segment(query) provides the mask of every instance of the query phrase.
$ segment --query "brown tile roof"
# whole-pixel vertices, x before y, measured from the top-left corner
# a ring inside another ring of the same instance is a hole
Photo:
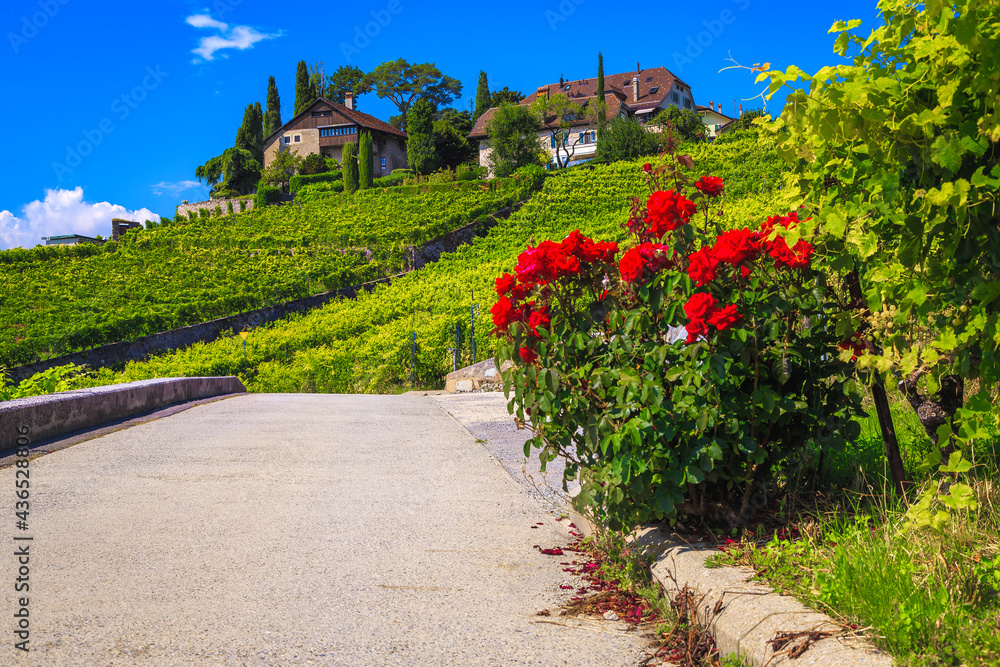
[[[571,122],[571,127],[591,126],[596,118],[596,109],[594,105],[595,95],[585,99],[573,98],[573,101],[582,106],[583,114],[579,119]],[[471,132],[467,136],[471,139],[481,139],[487,137],[487,125],[494,115],[496,108],[491,108],[477,120]],[[617,115],[623,102],[620,96],[610,91],[605,97],[605,101],[608,119]],[[552,127],[554,121],[550,121],[545,127]]]
[[[674,87],[675,82],[687,91],[693,99],[689,86],[664,67],[658,67],[649,69],[605,75],[606,96],[609,111],[617,108],[619,101],[630,111],[660,105]],[[582,104],[597,95],[597,76],[590,78],[549,84],[541,86],[521,101],[520,105],[529,105],[537,99],[539,94],[546,93],[550,95],[563,94],[572,100]],[[492,116],[492,109],[478,119],[469,135],[469,139],[486,137],[486,123]],[[639,100],[632,102],[632,90],[634,76],[639,76]]]
[[[264,139],[265,144],[274,136],[284,131],[301,118],[312,111],[321,103],[337,111],[362,127],[406,138],[406,133],[375,117],[347,107],[341,104],[333,102],[321,97],[300,113],[285,123],[277,130]]]

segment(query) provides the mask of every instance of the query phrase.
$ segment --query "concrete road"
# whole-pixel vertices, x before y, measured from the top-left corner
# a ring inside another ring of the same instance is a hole
[[[6,556],[1,556],[0,664],[69,665],[634,665],[643,657],[645,641],[613,624],[558,625],[534,613],[565,600],[563,558],[542,555],[532,547],[567,543],[562,528],[474,437],[427,396],[250,395],[213,403],[72,446],[31,461],[29,530],[15,530],[15,467],[0,471],[0,503]],[[17,578],[14,536],[30,536],[30,594],[13,592]],[[15,650],[16,597],[29,596],[30,654]]]

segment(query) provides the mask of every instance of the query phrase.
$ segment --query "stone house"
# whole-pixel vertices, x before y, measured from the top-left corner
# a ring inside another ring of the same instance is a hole
[[[280,152],[290,151],[302,157],[314,153],[342,161],[343,146],[348,142],[357,143],[361,131],[370,133],[373,139],[373,174],[376,178],[390,174],[395,169],[402,169],[407,167],[406,133],[370,115],[354,110],[352,97],[349,92],[344,106],[321,97],[264,140],[264,168],[268,166]]]
[[[635,119],[644,126],[670,105],[684,109],[695,110],[693,94],[689,86],[664,67],[643,70],[638,64],[635,71],[606,75],[604,94],[607,118],[619,116]],[[542,86],[519,103],[525,106],[530,105],[540,97],[561,94],[581,106],[581,113],[570,121],[571,130],[560,148],[564,159],[569,155],[570,165],[592,158],[596,151],[597,130],[596,125],[597,78],[593,78],[569,81],[562,80]],[[496,108],[489,110],[478,119],[467,138],[479,144],[480,165],[485,167],[491,150],[488,141],[487,126]],[[552,158],[552,165],[556,164],[556,141],[551,132],[554,120],[539,133],[539,142]]]

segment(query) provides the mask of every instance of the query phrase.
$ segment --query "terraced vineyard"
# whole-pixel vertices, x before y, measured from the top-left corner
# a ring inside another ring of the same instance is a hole
[[[526,178],[512,178],[489,186],[413,195],[373,189],[350,196],[331,193],[305,193],[293,204],[233,215],[173,223],[169,226],[135,232],[101,247],[49,248],[0,252],[0,365],[12,366],[106,343],[120,341],[302,297],[398,272],[405,263],[406,248],[426,241],[526,197],[532,187]]]
[[[526,242],[561,238],[574,229],[605,239],[622,239],[622,224],[627,218],[631,197],[646,193],[641,162],[567,171],[547,180],[543,191],[511,218],[502,222],[487,235],[432,264],[352,301],[337,301],[317,310],[251,332],[245,360],[239,338],[228,338],[129,365],[121,372],[102,370],[83,384],[107,384],[144,378],[192,375],[240,375],[251,391],[389,392],[409,382],[412,333],[418,342],[413,371],[417,385],[437,385],[451,368],[456,324],[462,331],[463,363],[468,362],[470,306],[479,305],[475,329],[479,360],[494,352],[489,311],[494,300],[493,281],[503,271],[511,270]],[[732,142],[691,148],[697,172],[722,176],[727,182],[727,213],[719,222],[725,228],[780,212],[776,194],[765,190],[764,180],[777,182],[777,160],[752,134]],[[754,181],[739,178],[742,173],[754,173]]]

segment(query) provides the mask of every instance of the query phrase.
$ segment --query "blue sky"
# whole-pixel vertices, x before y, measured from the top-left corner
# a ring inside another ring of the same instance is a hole
[[[355,3],[308,3],[235,0],[137,2],[66,0],[7,0],[0,24],[0,63],[6,102],[0,106],[0,122],[12,131],[0,182],[0,248],[37,244],[41,236],[63,233],[108,234],[110,217],[172,216],[177,203],[205,199],[208,191],[195,180],[194,168],[232,145],[246,103],[265,100],[268,75],[275,75],[282,100],[282,121],[292,116],[296,62],[323,62],[328,73],[346,63],[367,71],[387,60],[403,57],[412,62],[432,62],[465,85],[458,108],[469,108],[481,69],[488,73],[491,90],[505,86],[528,93],[546,82],[595,76],[597,51],[603,51],[607,74],[663,65],[691,85],[697,103],[723,102],[725,112],[761,91],[748,71],[722,71],[729,53],[745,66],[764,61],[782,69],[793,63],[809,73],[835,61],[829,27],[837,19],[862,18],[865,30],[877,24],[875,0],[818,3],[723,0],[633,5],[616,15],[611,6],[591,0],[513,0],[500,4],[391,0]],[[360,98],[359,109],[385,119],[397,112],[392,103],[369,94]],[[782,103],[772,100],[769,110],[777,114]]]

